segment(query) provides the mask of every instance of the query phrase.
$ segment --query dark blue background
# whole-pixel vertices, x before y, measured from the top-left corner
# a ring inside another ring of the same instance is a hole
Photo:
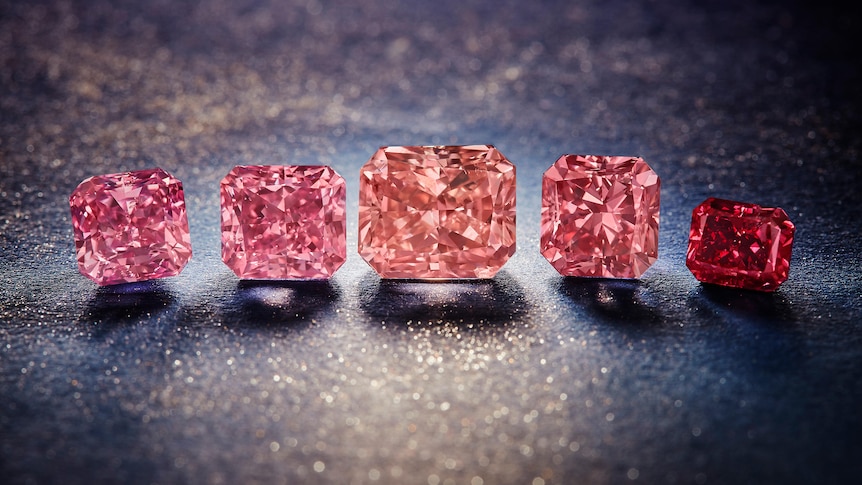
[[[536,483],[849,483],[862,475],[862,329],[860,325],[860,60],[855,46],[857,12],[834,9],[824,2],[473,2],[220,1],[60,1],[0,3],[0,475],[5,483]],[[220,261],[218,182],[234,164],[329,163],[349,181],[349,247],[356,247],[357,171],[379,145],[493,143],[518,166],[518,251],[501,273],[491,281],[438,284],[380,281],[354,252],[330,283],[240,283]],[[663,178],[660,259],[640,281],[569,280],[559,277],[538,253],[541,172],[563,153],[642,155]],[[195,255],[181,276],[149,284],[100,289],[77,273],[66,197],[86,176],[161,165],[185,182]],[[790,279],[773,295],[700,286],[684,267],[690,211],[708,195],[783,207],[798,227]]]

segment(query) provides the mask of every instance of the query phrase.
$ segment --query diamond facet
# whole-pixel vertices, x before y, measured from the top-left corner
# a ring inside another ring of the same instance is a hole
[[[636,278],[645,272],[657,259],[660,191],[660,177],[639,157],[563,155],[543,175],[540,249],[543,255],[561,275],[618,278]]]
[[[221,181],[222,259],[238,277],[245,279],[325,279],[332,275],[346,260],[346,186],[343,178],[328,166],[237,166]]]
[[[709,198],[693,210],[686,264],[697,279],[702,282],[761,291],[773,291],[788,278],[795,227],[782,209],[761,207],[757,205],[713,198]]]
[[[435,279],[492,278],[515,251],[515,166],[491,145],[476,145],[472,146],[396,146],[380,148],[361,169],[359,205],[359,253],[382,278]]]
[[[90,177],[79,184],[70,197],[70,203],[77,258],[80,272],[100,285],[136,282],[177,275],[191,258],[192,253],[182,183],[162,169],[152,169]]]

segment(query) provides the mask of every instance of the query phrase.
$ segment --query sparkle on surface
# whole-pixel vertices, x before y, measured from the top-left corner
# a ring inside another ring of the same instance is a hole
[[[346,259],[346,188],[344,179],[328,166],[237,166],[221,181],[222,259],[238,277],[245,279],[323,279],[329,277],[340,268]]]
[[[0,475],[2,483],[197,483],[493,485],[806,483],[859,482],[862,382],[862,251],[860,175],[862,92],[851,18],[824,2],[626,2],[331,2],[316,0],[49,1],[0,3],[0,368]],[[358,171],[380,144],[463,144],[468,136],[491,140],[517,165],[519,250],[493,278],[437,284],[380,279],[356,252]],[[560,277],[538,251],[541,175],[565,148],[583,152],[642,154],[662,178],[661,257],[639,280]],[[238,280],[220,259],[219,182],[235,164],[298,163],[331,164],[348,181],[348,261],[327,281]],[[78,273],[65,199],[89,175],[150,168],[156,162],[182,178],[195,255],[179,277],[99,288]],[[797,226],[790,279],[769,294],[699,283],[684,265],[691,211],[703,198],[720,194],[783,207]]]
[[[77,258],[81,273],[101,285],[136,282],[177,275],[191,258],[192,252],[182,183],[162,169],[153,169],[96,176],[84,180],[71,194],[70,203]]]
[[[764,291],[773,291],[788,278],[795,227],[781,208],[768,208],[753,204],[710,198],[693,210],[686,264],[699,281],[727,286]]]
[[[579,276],[625,278],[635,278],[644,273],[657,259],[658,245],[660,178],[642,159],[631,157],[564,155],[547,170],[542,178],[541,253],[562,276]]]
[[[515,166],[491,145],[476,145],[472,146],[396,146],[380,148],[361,169],[359,205],[359,253],[382,278],[433,279],[492,278],[515,251]]]

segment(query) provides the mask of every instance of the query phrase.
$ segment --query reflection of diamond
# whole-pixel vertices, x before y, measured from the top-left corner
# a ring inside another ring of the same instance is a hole
[[[795,227],[781,208],[763,208],[757,205],[710,198],[705,201],[693,211],[689,247],[685,263],[699,281],[740,288],[773,292],[788,277]]]
[[[163,170],[153,169],[91,177],[83,181],[70,196],[70,203],[77,256],[80,272],[101,285],[135,282],[177,275],[190,259],[192,253],[182,183]]]
[[[640,158],[620,157],[565,155],[556,161],[543,175],[542,189],[541,234],[540,249],[545,258],[564,276],[586,276],[620,278],[635,278],[644,273],[657,259],[658,247],[660,180],[656,173]]]
[[[224,262],[242,279],[321,279],[330,277],[346,260],[346,189],[344,179],[331,168],[324,166],[237,166],[221,181],[222,239],[222,255]]]
[[[493,277],[515,251],[515,167],[492,146],[479,145],[475,146],[430,146],[383,147],[361,168],[359,206],[359,252],[375,271],[384,278],[423,278],[432,279]]]

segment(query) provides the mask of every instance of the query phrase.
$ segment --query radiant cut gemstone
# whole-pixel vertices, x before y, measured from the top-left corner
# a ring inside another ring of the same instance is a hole
[[[492,278],[515,251],[515,166],[491,145],[470,146],[393,146],[380,148],[362,168],[360,174],[359,219],[359,253],[382,278],[434,279]]]
[[[245,279],[324,279],[333,275],[346,260],[346,187],[344,179],[328,166],[236,166],[221,182],[222,260],[239,277]]]
[[[544,174],[542,184],[542,200],[540,250],[543,255],[562,276],[621,278],[636,278],[645,272],[657,259],[658,245],[660,182],[658,175],[639,157],[563,155]]]
[[[70,195],[70,204],[77,259],[81,273],[101,285],[136,282],[177,275],[191,258],[192,252],[182,183],[163,169],[152,169],[90,177],[82,182]]]
[[[795,227],[782,209],[763,207],[753,204],[710,198],[693,210],[686,264],[697,279],[702,282],[760,291],[773,291],[788,278]]]

